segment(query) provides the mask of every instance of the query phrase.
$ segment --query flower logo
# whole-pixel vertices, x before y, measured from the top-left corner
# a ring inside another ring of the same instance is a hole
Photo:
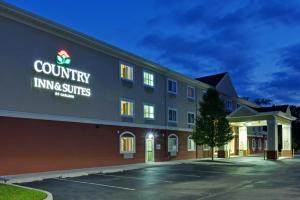
[[[63,50],[59,50],[57,56],[56,55],[56,60],[57,64],[62,65],[69,65],[71,61],[70,56],[67,52],[68,51]]]

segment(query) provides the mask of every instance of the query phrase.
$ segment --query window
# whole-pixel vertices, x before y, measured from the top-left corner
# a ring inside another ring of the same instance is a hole
[[[187,121],[188,125],[194,125],[195,123],[195,113],[191,112],[188,112],[187,115]]]
[[[240,104],[237,104],[237,108],[241,107],[240,106]]]
[[[187,98],[192,99],[194,100],[195,98],[195,88],[190,86],[187,86]]]
[[[145,104],[144,105],[144,118],[150,119],[154,119],[155,117],[155,109],[153,105]]]
[[[227,111],[232,111],[232,101],[230,100],[226,100],[225,103],[225,107]]]
[[[172,108],[169,108],[168,111],[168,121],[171,122],[177,122],[177,110]]]
[[[120,63],[120,77],[125,80],[133,81],[134,80],[133,75],[133,66],[129,66],[128,64]]]
[[[119,113],[123,116],[128,116],[133,117],[134,115],[134,102],[130,100],[126,100],[122,99],[120,105],[121,108],[120,109],[121,113]]]
[[[205,144],[203,146],[203,150],[209,150],[210,149],[209,145]]]
[[[168,136],[168,152],[178,152],[178,139],[177,135],[173,134],[172,134]]]
[[[127,132],[123,132],[120,136],[120,153],[135,153],[135,135],[133,133],[126,131]]]
[[[256,148],[256,140],[254,139],[252,139],[252,149],[255,150]]]
[[[152,87],[154,87],[154,74],[149,72],[144,71],[143,74],[143,79],[144,85]]]
[[[258,149],[261,150],[262,150],[262,143],[261,139],[258,139]]]
[[[192,138],[191,134],[188,138],[188,151],[196,151],[196,145],[193,139]]]
[[[167,82],[168,92],[173,94],[177,94],[177,81],[170,79],[169,78]]]

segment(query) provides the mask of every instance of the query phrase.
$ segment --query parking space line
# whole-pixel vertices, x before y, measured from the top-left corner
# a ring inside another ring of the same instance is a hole
[[[219,174],[234,175],[239,175],[250,176],[253,174],[244,174],[238,173],[226,172],[216,171],[200,170],[189,170],[173,169],[168,169],[164,171],[166,172],[164,173],[168,173],[168,171],[182,171],[186,172],[187,171],[194,172],[198,172],[202,173],[200,172],[206,173]],[[154,172],[158,172],[159,174],[159,171],[153,170],[146,170],[144,171]]]
[[[145,178],[134,177],[130,176],[124,176],[116,175],[102,174],[96,174],[94,175],[103,176],[113,177],[122,178],[134,179],[139,180],[145,180]],[[168,183],[172,183],[172,181],[163,180],[155,178],[156,182],[157,181]]]
[[[54,178],[54,179],[62,181],[72,182],[76,183],[85,184],[99,186],[113,188],[124,190],[134,191],[136,190],[132,188],[128,188],[117,186],[109,185],[96,183],[81,181],[72,180],[68,179]]]

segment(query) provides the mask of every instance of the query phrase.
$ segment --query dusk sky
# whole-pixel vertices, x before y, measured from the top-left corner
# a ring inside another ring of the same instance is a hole
[[[57,1],[51,0],[45,0],[41,1],[31,0],[22,1],[18,0],[6,0],[6,2],[36,14],[120,48],[145,58],[193,78],[228,71],[240,97],[261,98],[271,98],[275,104],[300,104],[300,1],[279,1],[244,0],[234,1],[221,0],[193,1],[183,0],[177,1],[173,0],[132,0],[128,1],[112,0],[108,1],[94,0],[78,1],[64,0]]]

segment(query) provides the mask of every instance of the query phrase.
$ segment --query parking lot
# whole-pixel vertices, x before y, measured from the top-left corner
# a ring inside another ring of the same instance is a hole
[[[299,198],[300,194],[299,190],[300,186],[300,158],[280,160],[275,162],[271,161],[264,161],[260,158],[256,158],[247,162],[226,163],[220,162],[216,164],[211,164],[208,162],[197,162],[190,164],[184,164],[161,166],[108,174],[96,174],[87,176],[68,178],[49,179],[42,181],[23,184],[22,185],[46,190],[52,193],[55,200],[85,200],[120,199],[124,200],[141,199],[145,200],[150,199],[223,199],[229,200],[237,199],[295,199]]]

